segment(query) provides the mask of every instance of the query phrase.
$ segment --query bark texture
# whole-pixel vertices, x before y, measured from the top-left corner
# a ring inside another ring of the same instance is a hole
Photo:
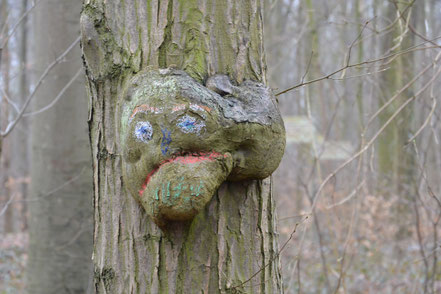
[[[231,0],[169,1],[140,1],[134,0],[120,1],[86,0],[81,19],[83,51],[91,100],[90,131],[93,152],[94,174],[95,231],[94,238],[95,287],[97,293],[281,293],[282,289],[278,258],[278,249],[273,199],[271,193],[271,180],[224,183],[203,211],[197,215],[191,224],[174,224],[165,234],[146,215],[143,208],[127,192],[121,176],[121,153],[117,124],[120,114],[117,107],[125,82],[142,69],[151,66],[155,68],[176,67],[184,70],[201,83],[215,73],[227,74],[237,83],[250,79],[264,82],[265,68],[262,38],[262,2],[258,0],[236,1]]]
[[[68,89],[57,103],[46,111],[32,116],[31,133],[32,160],[29,205],[30,214],[29,229],[30,236],[27,275],[27,292],[34,294],[86,293],[91,274],[92,228],[92,171],[90,163],[91,156],[87,136],[87,99],[82,80],[78,78]],[[34,11],[32,52],[31,56],[34,66],[34,82],[52,61],[78,38],[78,16],[81,10],[81,1],[63,0],[40,1]],[[33,110],[37,111],[51,103],[57,95],[81,67],[79,45],[68,54],[64,62],[55,67],[45,81],[44,86],[40,88],[33,100]]]
[[[2,86],[5,92],[10,96],[10,67],[11,69],[10,51],[7,43],[0,51],[0,73],[2,81]],[[11,152],[10,145],[6,142],[3,143],[0,137],[0,148],[0,171],[10,171],[10,162]],[[0,172],[0,199],[1,203],[7,203],[11,196],[11,189],[8,174],[7,172]],[[13,232],[13,210],[9,208],[0,217],[0,223],[2,226],[0,231],[8,233]],[[2,97],[0,104],[0,125],[4,126],[8,124],[10,114],[8,102]],[[10,9],[8,1],[2,1],[0,4],[0,15],[2,19],[0,22],[1,27],[5,26],[7,32],[8,24],[6,20]]]
[[[10,184],[16,200],[25,200],[27,197],[29,177],[29,168],[30,164],[29,159],[30,148],[29,139],[29,119],[26,117],[22,117],[14,130],[10,135],[9,140],[12,152],[10,157],[11,163],[9,173],[13,180]],[[19,75],[17,84],[18,88],[17,95],[19,105],[23,105],[25,100],[28,95],[28,88],[29,84],[28,80],[27,65],[28,61],[27,56],[28,33],[29,27],[25,21],[20,28],[20,34],[17,41],[18,45],[18,56],[20,63]],[[26,200],[18,203],[13,204],[9,209],[15,211],[14,224],[14,231],[23,231],[27,230],[27,205]],[[20,16],[26,13],[28,0],[20,0]]]

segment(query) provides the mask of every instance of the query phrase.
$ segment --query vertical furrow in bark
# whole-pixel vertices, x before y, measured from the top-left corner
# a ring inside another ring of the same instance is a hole
[[[268,221],[268,228],[269,240],[270,244],[269,247],[270,253],[269,258],[271,259],[268,261],[274,264],[268,268],[268,276],[273,278],[271,286],[273,287],[267,292],[274,293],[283,292],[283,287],[282,278],[280,270],[279,251],[278,236],[277,219],[275,202],[273,197],[267,197],[268,205],[268,215],[267,213]],[[273,187],[272,188],[273,183],[272,178],[269,181],[269,195],[272,195]]]
[[[246,232],[252,232],[251,236],[245,242],[243,245],[244,254],[248,257],[245,261],[248,266],[240,280],[241,284],[254,275],[262,266],[263,261],[262,258],[261,246],[262,242],[262,235],[259,230],[259,222],[262,213],[260,205],[264,197],[259,189],[260,181],[253,181],[245,183],[249,186],[246,189],[246,197],[244,202],[241,206],[242,210],[245,212],[241,218],[242,222],[242,227],[245,229],[242,235],[249,234]],[[260,275],[255,275],[248,283],[244,285],[244,290],[251,292],[257,292],[256,287],[258,288],[260,283]],[[261,195],[261,197],[255,197],[255,195]]]
[[[218,258],[217,263],[217,290],[224,288],[222,282],[224,280],[223,276],[224,272],[225,252],[226,252],[225,239],[225,219],[223,216],[222,212],[224,208],[220,196],[225,193],[224,191],[227,186],[222,184],[215,196],[217,204],[217,215],[216,213],[217,221],[217,250],[217,254]]]
[[[135,290],[140,286],[141,282],[139,274],[139,268],[141,260],[137,257],[139,256],[138,250],[128,250],[131,248],[143,248],[136,245],[136,234],[133,227],[132,229],[130,225],[132,224],[130,217],[122,218],[123,222],[125,218],[127,227],[122,226],[121,228],[124,232],[121,243],[119,245],[120,254],[123,271],[123,278],[124,284],[128,285],[128,289],[130,289],[130,293],[136,293]]]
[[[255,285],[264,293],[266,293],[265,288],[265,283],[270,283],[273,281],[266,281],[266,278],[270,276],[267,275],[268,267],[270,267],[269,253],[268,239],[267,224],[267,216],[268,212],[267,199],[266,195],[270,192],[267,188],[267,181],[263,180],[258,183],[258,191],[262,196],[260,200],[261,206],[259,212],[259,221],[258,226],[260,234],[259,233],[260,251],[259,253],[262,255],[262,260],[258,266],[262,269],[259,278],[259,284]]]
[[[138,20],[138,27],[137,27],[140,40],[139,39],[141,50],[141,67],[148,64],[151,58],[150,54],[151,54],[152,50],[151,50],[153,42],[150,36],[153,29],[152,27],[154,20],[154,16],[152,12],[154,10],[156,11],[153,3],[150,3],[155,1],[148,0],[146,1],[138,1],[138,10],[137,8],[136,13]]]
[[[156,232],[157,234],[154,240],[152,240],[152,244],[151,246],[156,250],[149,250],[149,255],[155,257],[154,270],[152,272],[150,277],[151,281],[152,289],[152,293],[158,293],[159,291],[160,284],[160,280],[155,277],[159,277],[160,254],[160,245],[158,241],[159,240],[161,239],[159,232]],[[150,226],[153,226],[152,222],[151,224],[150,222]]]
[[[136,9],[137,5],[135,0],[125,0],[124,3],[125,21],[124,23],[126,31],[125,38],[125,43],[126,43],[125,47],[130,49],[130,53],[134,55],[138,49],[139,43],[137,28],[138,28],[137,24]],[[134,7],[134,9],[129,9],[129,7]]]
[[[265,240],[267,232],[266,230],[267,228],[266,223],[267,217],[266,219],[267,212],[266,201],[265,197],[261,197],[259,205],[259,225],[258,225],[261,238],[260,243],[261,244],[260,251],[262,255],[262,264],[260,265],[262,269],[260,274],[261,278],[260,284],[260,288],[263,293],[265,293],[265,276],[267,270],[266,265],[269,261],[267,259],[267,255],[268,247],[266,243],[269,240]],[[265,195],[264,190],[265,181],[261,181],[259,184],[259,188],[261,195]]]

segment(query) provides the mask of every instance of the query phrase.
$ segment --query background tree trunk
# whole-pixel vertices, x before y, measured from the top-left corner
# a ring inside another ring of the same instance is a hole
[[[29,178],[29,169],[30,165],[29,156],[30,151],[29,136],[29,117],[22,117],[20,121],[16,126],[15,131],[10,134],[9,142],[12,150],[10,159],[11,161],[10,165],[11,191],[14,195],[14,200],[18,200],[9,209],[15,212],[14,221],[14,231],[23,231],[27,230],[27,203],[25,200],[27,197]],[[28,31],[29,27],[25,20],[20,28],[17,40],[17,56],[19,61],[18,76],[16,84],[16,92],[12,96],[18,98],[16,102],[19,105],[23,105],[28,94],[29,81],[28,80],[28,54],[27,49],[28,41]],[[26,14],[28,0],[20,0],[20,15]]]
[[[3,56],[0,56],[2,66],[0,71],[2,82],[2,86],[5,92],[10,96],[10,69],[11,63],[9,47],[7,44],[0,53]],[[10,184],[8,174],[7,172],[2,172],[0,175],[0,201],[3,203],[7,203],[11,196],[10,189]],[[9,171],[10,167],[10,144],[6,143],[3,143],[0,154],[3,155],[0,162],[0,171]],[[10,8],[7,1],[0,1],[0,15],[2,19],[0,22],[0,29],[8,33],[9,27],[7,22],[7,18]],[[1,93],[2,98],[0,101],[0,123],[2,126],[7,124],[10,114],[10,109],[7,100],[3,97],[3,93]],[[7,209],[3,213],[2,221],[3,220],[2,232],[9,233],[13,231],[13,213],[12,209]],[[3,38],[0,38],[1,43]]]
[[[378,142],[378,165],[382,176],[390,174],[393,178],[388,179],[388,185],[393,185],[392,189],[401,193],[409,188],[403,186],[413,180],[413,171],[410,167],[414,166],[415,162],[412,150],[403,148],[412,132],[413,121],[411,105],[403,111],[391,125],[386,128],[385,133],[380,136]],[[413,8],[406,9],[407,5],[397,4],[396,8],[393,3],[388,3],[385,8],[390,22],[397,21],[397,25],[393,26],[390,32],[383,37],[382,48],[384,54],[388,54],[409,48],[414,45],[414,35],[404,33],[408,30],[407,25],[403,19],[407,19]],[[400,89],[411,80],[415,73],[414,68],[414,54],[411,53],[405,56],[400,56],[390,65],[394,68],[385,72],[380,75],[380,79],[381,99],[379,104],[382,105]],[[379,117],[380,125],[383,125],[392,114],[403,102],[414,95],[413,87],[410,87],[391,104]],[[410,25],[415,26],[415,16],[410,19]],[[397,6],[403,14],[403,18],[400,18],[397,12]]]
[[[197,216],[189,227],[177,224],[166,235],[147,217],[142,207],[127,193],[121,178],[121,149],[117,127],[119,113],[116,106],[124,84],[133,74],[148,66],[159,68],[174,66],[184,70],[199,82],[216,73],[228,74],[236,82],[251,79],[265,82],[265,67],[263,47],[262,13],[263,3],[259,0],[236,1],[232,0],[192,1],[120,1],[86,0],[82,15],[82,43],[92,103],[90,115],[90,134],[93,152],[94,178],[95,231],[94,240],[95,286],[97,293],[220,293],[240,291],[247,293],[279,293],[283,291],[279,269],[277,236],[271,180],[224,183],[203,211]]]
[[[396,120],[388,126],[378,140],[378,165],[381,176],[388,180],[383,183],[387,188],[386,194],[391,195],[397,192],[402,200],[397,205],[395,215],[399,221],[402,216],[411,211],[408,201],[413,197],[416,185],[415,154],[413,148],[404,148],[413,131],[415,123],[414,103],[405,109],[398,115]],[[391,32],[384,36],[382,45],[384,53],[397,52],[410,48],[415,44],[415,34],[405,34],[408,29],[406,21],[410,16],[409,25],[416,27],[416,20],[414,10],[420,8],[416,2],[411,9],[405,5],[388,3],[385,8],[390,21],[397,20],[397,24],[392,28]],[[405,56],[399,56],[391,65],[393,69],[385,72],[380,75],[379,85],[381,90],[380,105],[384,105],[397,91],[401,89],[416,75],[414,59],[416,53],[410,53]],[[398,108],[405,101],[414,95],[415,85],[407,89],[389,106],[379,116],[380,125],[383,125]],[[400,224],[396,234],[396,240],[402,240],[412,235],[412,230],[407,222],[397,222]],[[400,255],[402,250],[396,250]],[[402,19],[398,13],[402,13]]]
[[[92,174],[90,164],[90,152],[87,134],[87,103],[83,81],[77,80],[68,89],[60,100],[51,108],[43,112],[32,116],[31,133],[32,155],[30,213],[29,231],[30,235],[28,269],[28,293],[36,294],[65,293],[86,293],[91,270],[92,228],[91,219],[92,213],[91,209]],[[35,70],[34,82],[54,59],[67,49],[79,35],[78,24],[78,17],[81,7],[81,1],[63,0],[40,1],[34,12],[32,58]],[[66,56],[64,62],[58,65],[45,80],[44,86],[40,88],[33,101],[33,111],[38,110],[50,104],[61,90],[81,68],[79,45],[76,49]]]

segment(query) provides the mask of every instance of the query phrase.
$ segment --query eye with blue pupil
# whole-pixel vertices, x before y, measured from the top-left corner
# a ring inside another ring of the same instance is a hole
[[[193,117],[188,115],[185,115],[185,116],[179,119],[177,125],[184,133],[194,133],[199,134],[201,130],[205,128],[205,123],[202,121],[200,121]]]
[[[137,140],[143,142],[147,143],[152,137],[153,131],[152,127],[150,123],[146,121],[142,121],[144,122],[139,122],[136,124],[134,134]]]

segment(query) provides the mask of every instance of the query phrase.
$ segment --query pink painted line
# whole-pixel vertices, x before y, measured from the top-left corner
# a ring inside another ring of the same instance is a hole
[[[204,105],[195,104],[191,103],[190,105],[182,104],[177,105],[172,108],[172,112],[174,112],[185,109],[188,107],[191,109],[196,110],[202,111],[211,112],[211,108],[208,107]]]
[[[172,108],[172,112],[174,112],[185,109],[186,107],[186,105],[184,104],[180,104],[178,105],[177,105]]]
[[[213,161],[221,157],[225,158],[228,156],[214,151],[213,152],[201,153],[197,153],[189,155],[183,156],[178,156],[173,158],[167,159],[163,161],[148,174],[144,183],[139,191],[139,196],[141,197],[145,190],[153,175],[162,167],[167,164],[173,163],[188,164],[192,164],[207,161]]]
[[[130,117],[130,120],[132,120],[135,115],[139,112],[148,112],[155,113],[155,114],[160,112],[160,109],[156,108],[157,107],[152,107],[146,104],[143,104],[136,107],[135,108],[132,113]]]

